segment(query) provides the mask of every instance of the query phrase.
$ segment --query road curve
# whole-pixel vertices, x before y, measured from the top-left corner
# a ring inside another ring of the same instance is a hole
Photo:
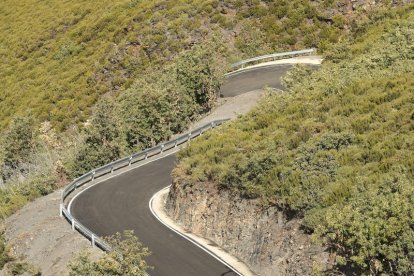
[[[73,199],[70,210],[73,216],[85,226],[100,236],[105,236],[126,230],[133,230],[145,246],[150,248],[152,254],[146,261],[155,268],[149,273],[154,276],[232,276],[237,274],[204,251],[177,234],[171,231],[159,222],[152,214],[149,208],[148,203],[152,196],[154,194],[171,183],[171,172],[175,164],[175,155],[172,154],[104,181],[97,185],[90,187]],[[280,79],[292,65],[278,65],[269,67],[256,68],[228,76],[226,81],[221,90],[222,97],[228,97],[235,96],[250,91],[260,89],[267,85],[276,88],[281,88]]]

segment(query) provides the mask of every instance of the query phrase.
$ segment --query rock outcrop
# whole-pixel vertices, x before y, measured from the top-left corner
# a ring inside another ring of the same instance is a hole
[[[315,271],[323,270],[328,266],[329,256],[325,249],[311,243],[310,236],[302,231],[298,219],[289,219],[275,207],[261,208],[257,200],[245,199],[227,190],[219,190],[214,183],[199,183],[190,185],[183,180],[176,178],[171,188],[166,205],[167,213],[187,230],[195,234],[208,239],[244,262],[258,275],[312,275]]]

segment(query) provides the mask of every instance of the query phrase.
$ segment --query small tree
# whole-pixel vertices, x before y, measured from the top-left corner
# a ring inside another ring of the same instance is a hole
[[[6,130],[1,146],[3,152],[3,156],[1,172],[1,176],[4,181],[11,176],[20,166],[27,158],[30,153],[31,153],[33,144],[33,133],[34,129],[33,125],[34,123],[32,117],[16,117],[11,123],[8,129]]]
[[[189,123],[203,111],[211,109],[217,99],[225,70],[224,61],[218,57],[217,53],[224,53],[223,44],[217,39],[209,39],[203,44],[194,45],[190,50],[184,51],[173,60],[170,64],[159,70],[151,70],[137,78],[131,87],[116,99],[119,105],[118,114],[121,124],[128,151],[130,152],[154,145],[169,138],[173,134],[185,130]]]
[[[125,140],[129,151],[137,151],[146,147],[152,146],[168,138],[171,134],[170,127],[171,121],[177,120],[172,114],[173,109],[172,102],[168,100],[167,90],[159,85],[147,83],[145,80],[139,80],[128,90],[123,93],[118,99],[119,107],[119,117],[122,123],[122,128]]]
[[[105,97],[97,103],[90,125],[85,128],[84,135],[84,142],[77,152],[75,158],[72,170],[73,176],[79,175],[89,170],[100,166],[115,160],[121,156],[122,148],[122,144],[120,134],[120,128],[118,120],[115,114],[116,105],[112,99]]]
[[[200,106],[206,111],[210,110],[213,106],[219,94],[220,88],[223,82],[226,68],[225,61],[221,59],[218,53],[223,54],[225,51],[223,44],[218,38],[214,36],[203,43],[195,45],[188,51],[184,52],[176,58],[173,66],[175,70],[176,78],[177,83],[182,85]]]
[[[144,247],[137,237],[134,235],[133,231],[125,231],[122,235],[119,233],[107,238],[108,243],[112,246],[113,250],[96,261],[91,260],[89,252],[83,251],[68,264],[70,276],[97,276],[106,275],[121,276],[125,275],[136,276],[145,276],[147,275],[146,271],[152,268],[146,264],[144,258],[150,255],[148,248]]]

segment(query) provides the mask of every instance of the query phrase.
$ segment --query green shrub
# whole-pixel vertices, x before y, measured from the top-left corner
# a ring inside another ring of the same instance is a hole
[[[46,176],[42,176],[32,177],[26,179],[22,182],[8,182],[6,187],[0,190],[0,215],[2,219],[4,219],[11,215],[22,207],[27,203],[37,198],[48,194],[53,191],[57,189],[57,176],[53,172],[49,172],[50,174]]]
[[[282,79],[282,84],[286,89],[290,89],[292,86],[298,82],[303,82],[305,78],[309,76],[313,70],[307,65],[302,64],[298,64],[294,66],[292,70],[288,71],[284,77]]]
[[[125,231],[122,235],[118,233],[115,235],[107,238],[107,240],[114,250],[110,252],[99,259],[95,261],[91,260],[90,255],[87,251],[82,252],[78,255],[74,257],[68,266],[70,276],[87,276],[110,275],[120,275],[118,276],[130,275],[145,276],[151,267],[148,266],[145,259],[150,253],[148,249],[142,245],[132,231]]]
[[[211,37],[211,40],[207,40],[203,43],[194,46],[190,51],[186,51],[177,57],[171,69],[175,71],[175,79],[174,81],[181,85],[186,91],[195,101],[195,103],[202,107],[204,112],[210,110],[216,102],[219,93],[220,87],[224,80],[224,74],[227,68],[226,62],[222,60],[215,54],[218,52],[222,53],[226,51],[223,42],[218,39],[218,35]]]
[[[33,148],[33,134],[34,130],[33,123],[33,119],[30,117],[16,117],[10,125],[2,139],[0,147],[3,151],[2,155],[2,159],[0,162],[2,165],[1,172],[1,176],[3,181],[9,178],[14,172],[14,170],[18,169],[20,166],[31,153]]]
[[[11,260],[9,254],[8,250],[7,250],[4,233],[3,230],[0,234],[0,269],[2,269],[6,263],[10,261]]]
[[[121,157],[122,151],[122,145],[120,125],[118,118],[115,114],[115,104],[113,100],[107,97],[100,100],[96,106],[96,110],[91,120],[90,125],[86,127],[82,144],[79,148],[73,161],[71,171],[71,176],[79,176],[92,169],[111,162]]]

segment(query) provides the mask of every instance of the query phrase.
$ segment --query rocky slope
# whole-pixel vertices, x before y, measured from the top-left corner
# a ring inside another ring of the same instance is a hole
[[[315,272],[329,267],[329,255],[324,248],[311,244],[310,237],[300,229],[300,222],[296,219],[291,219],[280,212],[274,206],[264,209],[258,206],[258,201],[245,199],[227,190],[220,190],[212,183],[199,183],[195,185],[191,185],[176,177],[167,200],[166,209],[168,214],[188,231],[208,239],[249,265],[252,270],[259,275],[311,275]]]

